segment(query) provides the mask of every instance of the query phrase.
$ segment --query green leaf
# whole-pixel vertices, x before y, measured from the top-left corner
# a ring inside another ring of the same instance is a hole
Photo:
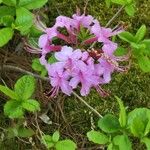
[[[15,89],[14,87],[16,93],[21,100],[25,100],[29,99],[32,95],[35,89],[35,80],[33,76],[30,75],[26,75],[22,77],[18,80],[17,81],[15,85]]]
[[[3,3],[9,6],[16,6],[16,0],[3,0]]]
[[[21,7],[19,8],[17,8],[16,11],[16,21],[15,22],[17,27],[15,28],[17,29],[22,32],[20,33],[23,34],[23,35],[27,33],[28,32],[30,27],[32,27],[33,23],[33,14],[25,8]]]
[[[38,101],[32,99],[28,99],[30,100],[27,100],[22,103],[22,107],[27,110],[33,112],[41,110],[40,109],[40,105]]]
[[[13,36],[13,30],[10,28],[4,28],[0,30],[0,47],[1,47],[8,43],[10,39],[11,40]]]
[[[11,26],[14,21],[14,17],[12,16],[6,15],[8,16],[3,16],[0,21],[1,21],[1,24],[5,25],[3,26],[11,27]]]
[[[130,32],[124,31],[126,32],[123,32],[118,35],[120,39],[121,39],[129,43],[134,42],[135,42],[135,38]]]
[[[126,13],[130,16],[133,17],[135,13],[135,8],[134,4],[129,4],[131,5],[127,5],[125,8]]]
[[[142,25],[137,32],[135,36],[136,42],[140,42],[144,37],[146,33],[146,26],[144,25]]]
[[[75,143],[73,141],[69,140],[61,140],[63,141],[58,141],[55,146],[56,150],[75,150],[77,147]]]
[[[42,142],[48,149],[54,147],[54,142],[53,144],[52,137],[49,135],[44,135],[42,138]]]
[[[13,118],[11,119],[16,118],[22,118],[24,114],[23,110],[20,103],[19,102],[14,100],[11,100],[7,102],[4,106],[4,114],[10,118]]]
[[[114,145],[115,145],[119,147],[119,150],[132,150],[132,146],[130,141],[127,135],[118,135],[114,137],[113,140]]]
[[[89,141],[91,141],[97,144],[107,144],[109,142],[109,138],[104,134],[101,133],[97,131],[91,130],[93,131],[89,131],[87,134],[87,138],[88,136]]]
[[[53,143],[54,142],[58,142],[58,141],[60,137],[59,131],[55,131],[52,136]]]
[[[145,137],[140,141],[144,143],[145,143],[145,144],[147,148],[147,150],[150,150],[150,139],[146,137]]]
[[[142,55],[138,57],[138,63],[140,67],[142,70],[142,71],[146,72],[150,72],[150,59],[146,56],[142,56]]]
[[[124,5],[126,4],[126,1],[124,0],[111,0],[112,2],[117,4]]]
[[[36,58],[32,60],[32,69],[35,69],[33,70],[41,72],[41,76],[43,76],[43,77],[47,75],[47,71],[44,66],[40,63],[39,58]]]
[[[53,54],[48,60],[48,63],[52,64],[56,62],[57,62],[57,60]]]
[[[120,126],[118,118],[117,119],[114,115],[110,114],[108,114],[106,115],[98,121],[98,127],[102,130],[107,133],[112,133],[117,132],[120,128]]]
[[[18,131],[18,135],[16,135],[23,138],[27,137],[30,137],[34,135],[35,134],[33,130],[30,128],[19,127]]]
[[[115,97],[119,105],[120,110],[119,117],[120,126],[123,127],[125,127],[127,122],[127,120],[126,111],[122,101],[121,100],[121,99],[116,96]]]
[[[145,39],[139,44],[144,44],[145,46],[145,50],[144,48],[143,53],[149,56],[150,56],[150,39]]]
[[[15,8],[6,6],[0,6],[0,18],[4,17],[5,16],[15,16]]]
[[[148,131],[147,127],[148,129],[147,125],[149,124],[150,118],[150,110],[145,108],[139,108],[135,109],[128,114],[128,121],[127,123],[129,128],[131,132],[135,137],[139,137],[140,138],[144,136],[146,134],[148,134],[147,129]]]
[[[19,6],[25,7],[26,8],[30,10],[31,9],[36,9],[41,7],[46,4],[48,0],[20,0]]]
[[[18,98],[15,92],[9,88],[5,86],[0,85],[0,91],[4,93],[4,94],[8,96],[12,99],[17,99]]]
[[[126,49],[122,47],[118,47],[115,51],[114,54],[117,56],[122,56],[127,54],[128,53],[127,49]]]

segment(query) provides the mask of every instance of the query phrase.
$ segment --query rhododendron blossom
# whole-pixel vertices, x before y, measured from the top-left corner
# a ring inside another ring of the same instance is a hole
[[[59,90],[68,95],[71,95],[72,91],[76,88],[81,87],[80,93],[83,97],[89,94],[91,88],[95,88],[103,97],[108,94],[100,87],[104,84],[108,84],[111,80],[111,74],[115,71],[124,71],[122,66],[120,69],[118,61],[125,60],[126,57],[116,57],[114,54],[118,46],[118,44],[112,41],[111,37],[116,35],[123,31],[121,27],[115,30],[108,28],[102,27],[98,21],[91,16],[83,14],[83,15],[74,14],[71,18],[64,16],[58,16],[55,23],[53,27],[48,28],[39,21],[37,23],[38,28],[42,30],[44,34],[40,36],[38,44],[39,44],[39,48],[34,48],[33,51],[41,54],[40,63],[45,66],[48,72],[49,77],[51,86],[53,87],[50,92],[52,96],[57,96]],[[55,57],[56,61],[51,64],[48,63],[46,56],[49,52],[51,54]],[[61,43],[54,42],[54,39],[58,39],[62,41]],[[29,51],[32,52],[32,50],[29,46]]]

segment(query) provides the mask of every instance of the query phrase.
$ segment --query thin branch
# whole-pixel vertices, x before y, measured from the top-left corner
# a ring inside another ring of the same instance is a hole
[[[9,65],[2,65],[4,66],[0,67],[0,70],[6,69],[4,70],[10,70],[20,72],[26,74],[31,75],[37,78],[45,81],[49,81],[49,78],[45,77],[42,77],[38,75],[33,73],[20,68],[15,66]],[[103,116],[97,111],[92,107],[83,99],[82,100],[82,96],[81,98],[76,92],[73,92],[74,97],[75,96],[83,103],[93,112],[99,117],[102,118]]]
[[[108,22],[105,27],[107,27],[116,19],[123,9],[124,9],[125,5],[123,5],[117,12]]]
[[[75,96],[83,103],[92,111],[99,117],[102,118],[104,117],[96,110],[92,107],[81,97],[75,92],[72,92],[74,96]]]
[[[26,74],[31,75],[37,78],[45,81],[49,81],[49,78],[43,77],[42,77],[39,75],[33,73],[20,68],[15,66],[9,65],[2,65],[4,66],[0,66],[0,70],[10,70],[23,73]]]

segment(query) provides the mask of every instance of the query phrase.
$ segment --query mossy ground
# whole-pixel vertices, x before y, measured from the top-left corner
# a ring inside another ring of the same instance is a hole
[[[56,99],[52,100],[46,97],[43,93],[44,90],[49,88],[48,82],[41,84],[41,81],[38,81],[38,85],[37,91],[35,95],[37,99],[39,99],[42,106],[41,114],[45,112],[49,104],[49,109],[48,115],[54,124],[48,125],[44,124],[41,120],[38,120],[41,128],[46,134],[50,134],[59,129],[63,138],[70,138],[77,142],[79,147],[78,149],[86,150],[97,149],[94,145],[87,141],[86,136],[86,132],[90,130],[96,126],[98,118],[83,104],[74,96],[68,97],[61,95]],[[136,64],[132,64],[132,66],[129,71],[125,74],[119,74],[117,73],[113,75],[112,80],[110,84],[105,86],[104,89],[111,91],[111,96],[107,98],[102,98],[93,90],[88,97],[84,98],[87,102],[103,115],[107,113],[111,113],[118,114],[118,106],[114,97],[115,94],[122,99],[128,111],[132,110],[138,107],[145,107],[150,108],[150,75],[142,72]],[[71,16],[76,10],[77,5],[82,11],[85,4],[84,0],[49,0],[48,5],[43,9],[47,15],[43,15],[44,18],[48,19],[47,24],[52,25],[58,15],[62,15]],[[137,12],[133,18],[127,16],[125,12],[122,12],[121,14],[115,21],[111,26],[116,25],[119,21],[123,21],[129,23],[129,30],[134,33],[143,23],[147,25],[149,31],[150,31],[149,25],[150,21],[150,0],[139,0],[137,3]],[[99,19],[102,25],[105,25],[107,22],[115,13],[118,10],[119,6],[113,5],[110,9],[106,8],[105,4],[103,0],[90,0],[87,9],[87,13],[92,15]],[[28,145],[21,141],[17,139],[10,140],[6,139],[6,140],[0,143],[0,150],[12,150],[45,149],[38,140],[34,139],[36,146]],[[3,106],[5,102],[6,98],[1,95],[0,112],[0,127],[4,128],[8,127],[13,124],[8,119],[4,117],[3,110]],[[15,73],[12,74],[8,73],[3,74],[3,75],[7,84],[11,83],[12,88],[15,80],[21,76],[21,74]],[[26,68],[30,70],[31,56],[26,53],[28,59],[26,59]],[[135,140],[134,143],[133,148],[137,150],[144,150],[144,148],[139,146],[139,142]],[[29,126],[34,127],[30,121],[35,117],[31,115],[27,115],[27,121]],[[23,54],[17,57],[25,58]],[[149,37],[150,32],[146,32]],[[2,131],[0,128],[0,132],[3,133]],[[16,63],[17,65],[17,58]]]

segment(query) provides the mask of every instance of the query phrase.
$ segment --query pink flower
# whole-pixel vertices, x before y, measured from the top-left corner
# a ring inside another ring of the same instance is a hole
[[[76,88],[77,88],[78,84],[81,83],[81,90],[80,92],[82,96],[85,96],[89,94],[90,90],[91,87],[97,85],[99,82],[99,78],[93,74],[93,70],[89,67],[82,61],[78,61],[78,68],[76,68],[76,69],[72,74],[72,79],[71,79],[69,84],[73,89]]]
[[[63,46],[60,52],[56,52],[55,54],[55,58],[59,61],[64,63],[65,68],[70,71],[72,71],[73,68],[76,67],[76,64],[78,60],[82,57],[82,53],[81,50],[77,49],[78,50],[73,50],[72,48],[67,46]]]
[[[53,97],[57,95],[59,91],[60,88],[62,92],[68,95],[70,95],[72,91],[72,89],[70,85],[69,86],[69,82],[68,80],[70,76],[65,70],[64,72],[64,67],[63,63],[59,62],[55,63],[51,65],[47,66],[49,76],[51,85],[52,85],[53,89],[50,91],[52,91],[52,95],[51,96]]]

